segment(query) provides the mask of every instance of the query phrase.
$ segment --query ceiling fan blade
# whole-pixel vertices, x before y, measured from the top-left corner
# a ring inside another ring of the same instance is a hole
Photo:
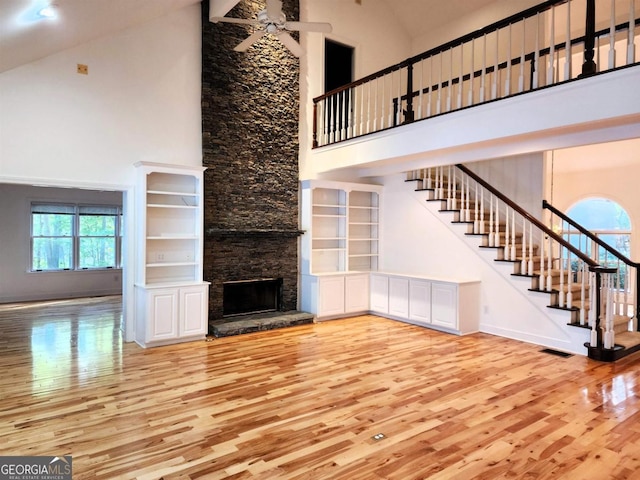
[[[278,19],[282,12],[282,0],[267,0],[266,5],[267,16],[271,19]]]
[[[256,30],[256,31],[235,47],[234,51],[240,52],[244,52],[252,45],[263,37],[267,32],[263,30]]]
[[[285,32],[281,32],[276,35],[282,43],[289,49],[294,56],[299,57],[304,53],[302,48],[298,42],[289,34]]]
[[[318,22],[304,22],[293,21],[289,22],[286,22],[284,28],[291,31],[302,31],[315,32],[332,33],[332,26],[330,23]]]
[[[209,20],[214,23],[222,22],[225,23],[241,24],[248,25],[260,25],[260,22],[254,19],[243,19],[228,17],[213,17]]]
[[[240,0],[210,0],[209,5],[209,19],[213,22],[213,17],[223,17],[234,7],[238,4]]]

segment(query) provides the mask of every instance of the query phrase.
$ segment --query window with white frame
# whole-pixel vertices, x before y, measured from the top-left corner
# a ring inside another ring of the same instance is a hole
[[[632,258],[630,249],[632,229],[629,215],[621,205],[612,200],[604,198],[590,198],[579,201],[568,210],[567,215],[607,244],[628,258]],[[621,273],[620,277],[621,281],[620,289],[628,289],[627,279],[629,274],[627,265],[621,262],[604,248],[588,242],[585,247],[588,254],[603,266],[618,268]],[[574,244],[575,239],[579,238],[576,231],[570,230],[564,232],[566,237]]]
[[[31,208],[31,271],[52,271],[121,268],[121,242],[122,220],[121,208],[117,206],[99,205],[101,206],[45,203],[32,203]]]

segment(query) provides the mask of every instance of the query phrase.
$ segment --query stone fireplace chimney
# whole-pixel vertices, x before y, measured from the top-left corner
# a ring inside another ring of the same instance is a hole
[[[298,254],[298,184],[299,61],[277,40],[267,36],[243,54],[232,49],[252,32],[247,26],[221,23],[213,24],[208,21],[208,1],[202,1],[202,111],[203,163],[205,167],[204,256],[204,279],[210,282],[210,321],[223,317],[223,289],[226,282],[253,282],[258,279],[281,279],[279,310],[293,310],[297,309]],[[227,16],[249,19],[265,6],[263,1],[242,0]],[[291,20],[299,19],[299,4],[297,0],[283,0],[283,9]]]

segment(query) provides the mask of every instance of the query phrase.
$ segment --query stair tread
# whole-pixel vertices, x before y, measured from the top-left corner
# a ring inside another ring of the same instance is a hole
[[[615,343],[622,346],[626,348],[630,348],[635,346],[640,345],[640,332],[632,332],[628,331],[628,332],[619,333],[615,335]]]

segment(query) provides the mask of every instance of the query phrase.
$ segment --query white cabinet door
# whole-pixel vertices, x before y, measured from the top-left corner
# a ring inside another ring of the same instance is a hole
[[[321,277],[318,281],[318,298],[317,317],[324,317],[344,314],[345,310],[345,279],[344,275]]]
[[[180,314],[179,333],[180,337],[199,336],[206,335],[208,328],[207,322],[208,316],[207,308],[208,304],[208,289],[206,285],[205,286],[187,287],[180,289],[179,304]]]
[[[421,323],[427,324],[431,323],[431,282],[423,280],[411,279],[409,285],[409,319]]]
[[[370,278],[370,308],[373,313],[389,314],[389,296],[388,277],[385,275],[372,274]]]
[[[145,342],[151,342],[174,339],[178,337],[178,291],[174,288],[169,288],[165,289],[156,289],[148,291],[148,313],[146,321],[146,329]]]
[[[457,310],[457,285],[433,282],[431,294],[431,320],[432,324],[452,329],[458,329]]]
[[[409,280],[406,278],[389,277],[389,314],[395,316],[402,318],[408,318],[409,314],[408,300],[409,298]]]
[[[347,275],[345,278],[345,313],[365,312],[369,310],[369,274],[363,274],[361,275]]]

